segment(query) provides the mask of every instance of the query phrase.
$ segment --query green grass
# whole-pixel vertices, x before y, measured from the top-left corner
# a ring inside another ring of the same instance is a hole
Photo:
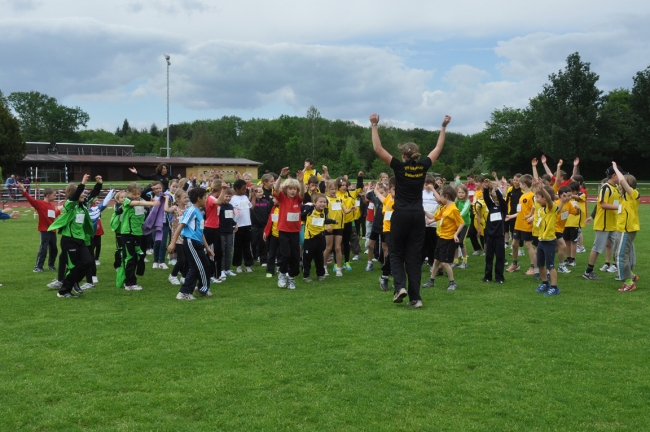
[[[609,273],[598,283],[581,279],[588,254],[578,254],[578,265],[571,274],[559,276],[562,295],[550,298],[534,293],[537,283],[520,273],[508,276],[505,285],[483,284],[480,257],[470,257],[470,269],[455,272],[460,289],[451,293],[440,287],[423,291],[424,309],[418,310],[395,304],[378,287],[378,270],[368,275],[360,262],[342,278],[330,276],[325,283],[301,283],[294,292],[277,288],[275,280],[264,279],[260,266],[251,275],[240,275],[213,287],[214,297],[186,303],[174,300],[177,290],[166,281],[167,271],[149,269],[139,281],[145,290],[130,293],[116,288],[110,258],[114,243],[112,233],[104,236],[98,287],[76,300],[59,299],[44,286],[54,277],[53,272],[31,273],[38,244],[36,221],[29,217],[0,223],[0,247],[4,250],[0,278],[0,425],[0,431],[176,430],[452,430],[647,430],[650,391],[648,292],[646,288],[649,239],[642,233],[636,239],[641,286],[633,293],[617,293],[620,284]],[[648,221],[650,206],[641,206],[641,221]],[[594,231],[586,229],[588,248]]]

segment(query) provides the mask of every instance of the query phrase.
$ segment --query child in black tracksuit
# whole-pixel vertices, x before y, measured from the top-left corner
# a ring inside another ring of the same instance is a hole
[[[264,195],[264,189],[260,186],[254,186],[251,190],[250,199],[253,206],[250,213],[251,217],[251,246],[254,259],[259,259],[260,265],[265,267],[267,264],[268,251],[267,244],[263,238],[264,231],[266,226],[274,204],[272,196]]]
[[[504,283],[505,253],[505,227],[504,223],[507,212],[507,204],[500,189],[497,186],[495,193],[491,195],[491,188],[484,188],[483,198],[489,213],[487,220],[484,234],[486,255],[485,260],[485,274],[483,280],[485,282],[492,281],[492,274],[493,260],[496,253],[496,262],[494,267],[495,273],[495,279],[497,283]]]

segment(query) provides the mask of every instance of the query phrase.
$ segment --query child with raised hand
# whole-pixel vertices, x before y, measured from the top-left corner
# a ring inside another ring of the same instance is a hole
[[[369,203],[368,205],[369,213],[372,209],[372,223],[369,230],[368,239],[366,246],[367,260],[365,271],[371,271],[374,269],[373,258],[375,255],[375,246],[377,241],[379,241],[383,230],[383,207],[380,200],[375,193],[375,190],[379,190],[382,195],[386,195],[388,193],[385,184],[378,182],[374,185],[373,189],[367,192],[366,197]],[[376,255],[379,257],[379,253]]]
[[[40,236],[40,246],[37,254],[36,263],[33,272],[43,272],[44,263],[49,249],[48,269],[56,271],[55,263],[58,252],[56,244],[56,231],[48,231],[49,227],[59,215],[60,211],[55,207],[56,193],[52,188],[45,188],[43,192],[44,197],[42,201],[34,199],[25,188],[21,182],[17,183],[22,195],[36,211],[38,215],[38,229]]]
[[[504,223],[507,210],[507,204],[503,196],[502,189],[495,184],[483,190],[483,200],[485,204],[485,210],[487,213],[484,229],[486,260],[483,282],[490,282],[492,278],[493,263],[496,255],[496,261],[494,264],[494,270],[496,283],[504,283],[505,251],[505,235],[506,231]]]
[[[172,236],[178,227],[181,219],[188,206],[189,198],[187,192],[179,188],[175,194],[173,204],[168,199],[165,203],[165,212],[172,216],[172,220],[170,226]],[[185,256],[183,245],[184,241],[181,235],[176,241],[176,248],[174,249],[176,260],[171,273],[168,277],[169,282],[173,285],[182,285],[189,269],[189,263]],[[181,274],[181,279],[177,278],[179,273]],[[219,242],[222,240],[219,237]]]
[[[578,240],[580,236],[580,230],[584,225],[587,213],[586,200],[586,195],[581,192],[579,183],[574,181],[569,184],[569,187],[571,191],[571,200],[577,203],[579,210],[577,214],[569,214],[563,233],[563,237],[566,247],[566,259],[564,263],[564,267],[572,266],[576,266],[575,257],[576,257]]]
[[[326,183],[326,188],[328,204],[328,213],[331,219],[336,220],[336,223],[333,223],[331,232],[326,233],[326,247],[324,253],[325,271],[325,275],[328,276],[327,263],[330,253],[334,251],[334,271],[338,276],[342,276],[342,248],[343,224],[344,218],[343,203],[340,197],[337,196],[337,180],[331,180]]]
[[[557,216],[559,209],[553,198],[554,194],[553,189],[549,186],[544,185],[541,179],[535,179],[534,185],[535,189],[535,198],[541,207],[538,216],[536,224],[539,229],[539,241],[537,249],[537,265],[540,275],[541,283],[535,292],[544,293],[548,296],[555,295],[559,295],[560,291],[557,285],[557,273],[554,264],[556,247],[557,243],[555,231]],[[550,283],[548,279],[547,269],[549,270],[550,276]]]
[[[633,242],[640,227],[638,211],[639,199],[640,199],[639,192],[636,188],[636,178],[628,173],[624,175],[615,162],[612,162],[612,167],[619,180],[619,185],[622,190],[621,199],[621,203],[619,206],[617,218],[617,227],[618,235],[615,247],[618,276],[619,279],[624,280],[624,284],[619,288],[618,292],[628,292],[636,289],[635,283],[639,277],[633,273],[634,265],[636,261],[635,250]]]
[[[391,240],[391,222],[394,204],[395,184],[395,179],[391,178],[388,183],[389,187],[386,195],[383,194],[381,188],[377,185],[374,192],[377,197],[382,203],[383,223],[382,232],[381,236],[384,262],[382,264],[382,275],[379,279],[380,287],[383,291],[388,291],[389,287],[388,281],[391,274],[390,248]]]
[[[459,210],[464,224],[463,228],[459,234],[459,251],[457,247],[457,255],[452,267],[457,267],[461,269],[466,269],[468,266],[467,249],[464,242],[471,222],[471,210],[472,206],[468,196],[468,188],[464,185],[460,184],[456,186],[457,197],[454,203]],[[462,254],[462,264],[460,260]]]
[[[141,192],[140,186],[136,183],[130,183],[126,189],[126,195],[122,205],[123,209],[122,222],[120,228],[124,247],[122,267],[124,273],[118,272],[118,276],[116,280],[116,287],[121,288],[123,281],[126,290],[133,291],[143,290],[141,286],[137,285],[137,279],[136,274],[140,276],[144,275],[144,262],[145,254],[140,246],[143,233],[143,227],[145,219],[145,207],[152,207],[160,205],[160,201],[150,201],[140,200]]]
[[[296,288],[294,278],[300,274],[300,242],[301,220],[301,207],[304,193],[303,172],[298,170],[295,179],[286,179],[290,169],[286,167],[281,170],[280,176],[275,183],[275,197],[278,202],[280,209],[278,222],[280,259],[279,263],[278,286],[292,290]]]
[[[525,245],[529,253],[530,263],[530,267],[527,274],[532,275],[536,264],[536,253],[532,243],[533,239],[532,230],[532,216],[535,195],[531,190],[533,178],[527,174],[520,177],[520,186],[522,190],[522,194],[516,207],[516,212],[506,216],[506,221],[515,219],[515,230],[513,234],[513,241],[512,245],[513,249],[513,263],[506,271],[511,272],[521,270],[518,261],[518,255],[519,247]]]
[[[233,259],[232,263],[236,268],[236,273],[253,273],[252,267],[254,263],[251,247],[251,236],[252,232],[251,221],[251,211],[252,205],[247,195],[247,186],[244,180],[238,179],[233,185],[234,194],[230,202],[235,210],[234,220],[237,225],[237,230],[234,237]],[[242,263],[244,264],[245,270],[242,269]]]
[[[310,277],[311,263],[313,261],[315,265],[316,274],[319,281],[325,280],[325,270],[323,253],[325,249],[325,237],[324,232],[332,230],[330,223],[335,222],[327,217],[327,198],[321,194],[313,194],[311,203],[302,206],[301,216],[304,223],[305,230],[304,235],[305,235],[303,247],[303,280],[306,282],[313,282]]]
[[[363,188],[363,172],[358,173],[356,188],[352,190],[349,189],[350,183],[347,178],[341,177],[337,178],[338,189],[337,196],[342,199],[344,210],[344,220],[342,240],[343,256],[343,265],[346,271],[351,271],[350,257],[353,225],[358,208],[356,204],[357,199]]]
[[[67,271],[60,287],[57,297],[62,298],[74,298],[72,291],[76,294],[84,293],[77,285],[84,277],[91,266],[94,259],[89,252],[88,245],[94,235],[94,229],[88,211],[84,194],[85,186],[90,176],[85,174],[80,185],[69,184],[65,191],[66,201],[64,205],[64,211],[50,226],[48,230],[52,231],[58,229],[62,237],[61,241],[62,253],[66,257],[67,265]],[[91,198],[97,196],[102,185],[98,182],[90,196]]]
[[[123,214],[123,202],[126,195],[126,191],[120,191],[115,194],[114,214],[111,216],[110,225],[115,234],[115,241],[116,249],[114,255],[114,269],[117,269],[121,267],[123,258],[122,256],[123,252],[123,241],[121,233],[121,226]]]
[[[176,242],[182,233],[184,240],[183,247],[185,256],[189,263],[189,271],[175,299],[182,300],[195,300],[192,292],[208,297],[212,296],[209,274],[210,268],[206,253],[212,257],[214,253],[210,248],[203,233],[204,229],[204,218],[200,209],[205,207],[207,199],[207,191],[201,187],[191,188],[188,194],[192,206],[186,209],[168,247],[168,252],[173,252],[176,247]],[[201,288],[197,289],[197,280]]]
[[[221,204],[223,204],[226,189],[222,187],[221,180],[217,179],[212,181],[211,186],[211,190],[206,200],[205,211],[205,221],[204,234],[207,242],[214,253],[214,258],[209,260],[211,281],[213,283],[221,283],[222,259],[222,245],[220,231],[220,216]]]
[[[450,265],[454,260],[458,246],[460,242],[459,235],[463,229],[464,225],[464,221],[460,214],[460,212],[454,203],[456,196],[456,192],[454,188],[450,186],[445,186],[437,198],[440,205],[436,211],[432,216],[438,222],[438,240],[434,257],[434,263],[431,269],[431,273],[430,280],[423,285],[424,288],[433,287],[438,270],[442,266],[446,272],[449,280],[448,291],[456,290],[458,286],[454,279],[453,269]]]
[[[102,202],[98,203],[94,200],[90,201],[89,214],[93,224],[94,234],[89,245],[89,250],[93,259],[91,266],[86,276],[86,283],[79,287],[83,290],[91,289],[95,287],[95,284],[99,282],[97,276],[97,266],[99,254],[98,252],[101,248],[101,237],[104,233],[101,221],[101,214],[107,207],[113,198],[115,192],[112,188]],[[97,176],[98,183],[103,183],[101,176]]]
[[[566,267],[565,254],[567,250],[567,246],[564,237],[567,222],[572,215],[579,216],[580,210],[577,202],[572,199],[572,191],[570,187],[566,186],[563,186],[558,189],[558,198],[556,202],[558,209],[555,232],[556,232],[557,244],[556,252],[558,253],[559,262],[558,273],[570,273],[571,271]]]

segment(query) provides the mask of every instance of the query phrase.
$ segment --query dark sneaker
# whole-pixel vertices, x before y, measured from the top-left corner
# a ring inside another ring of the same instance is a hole
[[[456,282],[454,281],[449,283],[447,290],[452,291],[453,291],[459,288]]]
[[[538,273],[540,272],[536,272],[535,274],[534,272],[534,279],[536,280],[540,280],[541,278],[540,274]]]
[[[314,281],[309,277],[305,277],[304,276],[303,281],[309,283]]]
[[[498,284],[502,284],[506,281],[504,280],[496,280],[496,283]]]
[[[54,266],[50,266],[47,268],[51,271],[57,271],[57,268]]]
[[[374,264],[372,262],[368,262],[366,267],[365,270],[366,271],[368,272],[373,270],[374,268]]]
[[[415,300],[412,300],[408,302],[407,305],[408,306],[415,306],[416,302]]]
[[[380,286],[380,288],[384,291],[388,291],[389,288],[388,283],[388,277],[385,277],[383,276],[379,278]]]
[[[559,295],[560,293],[560,292],[559,288],[555,287],[550,287],[545,293],[544,295],[546,296]]]
[[[550,285],[545,284],[547,283],[543,283],[539,285],[535,292],[540,293],[544,293],[546,292],[550,289]]]
[[[584,272],[582,277],[588,280],[599,280],[601,279],[592,272]]]
[[[81,294],[83,294],[84,291],[80,288],[78,284],[75,283],[72,288],[72,291],[78,295]]]
[[[318,276],[318,281],[325,281],[325,276]]]
[[[491,282],[491,279],[485,278],[484,279],[483,277],[482,282],[488,283],[486,282]]]
[[[402,303],[404,298],[407,296],[407,292],[405,288],[402,288],[394,294],[393,302],[396,303]]]
[[[35,267],[33,270],[34,273],[37,273],[44,272],[44,269],[43,268]]]
[[[423,286],[423,288],[430,288],[434,287],[435,280],[433,279],[429,279]]]

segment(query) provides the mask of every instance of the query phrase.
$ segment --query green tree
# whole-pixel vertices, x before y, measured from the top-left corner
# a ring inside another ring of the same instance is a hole
[[[585,161],[599,162],[605,159],[608,149],[605,141],[598,135],[598,116],[603,102],[602,91],[595,86],[600,76],[590,70],[590,64],[582,62],[579,54],[575,53],[568,56],[565,70],[549,76],[549,83],[545,84],[541,93],[531,101],[536,143],[541,152],[556,159],[572,160],[576,155]]]
[[[646,158],[650,155],[650,66],[643,71],[638,72],[634,78],[634,82],[629,101],[629,105],[632,112],[635,117],[635,133],[638,146],[642,153],[640,155]]]
[[[7,98],[6,98],[1,90],[0,91],[0,107],[5,107],[3,108],[9,109],[9,106]]]
[[[55,98],[36,92],[14,92],[8,98],[10,105],[15,113],[17,114],[23,138],[28,141],[40,141],[52,143],[59,142],[76,142],[78,137],[76,132],[89,121],[89,115],[78,107],[71,108],[59,104]]]
[[[481,141],[482,154],[490,161],[490,168],[500,173],[513,175],[521,170],[521,167],[527,166],[536,153],[534,126],[530,110],[505,107],[492,112],[490,120],[486,122],[486,129],[481,133],[466,137],[464,143],[470,140]]]
[[[441,174],[441,177],[447,179],[445,180],[451,181],[455,178],[454,173],[452,168],[450,165],[446,165],[440,174]]]
[[[9,111],[6,107],[0,105],[0,167],[4,173],[8,173],[12,171],[19,162],[23,160],[27,153],[27,146],[21,135],[19,122]]]

